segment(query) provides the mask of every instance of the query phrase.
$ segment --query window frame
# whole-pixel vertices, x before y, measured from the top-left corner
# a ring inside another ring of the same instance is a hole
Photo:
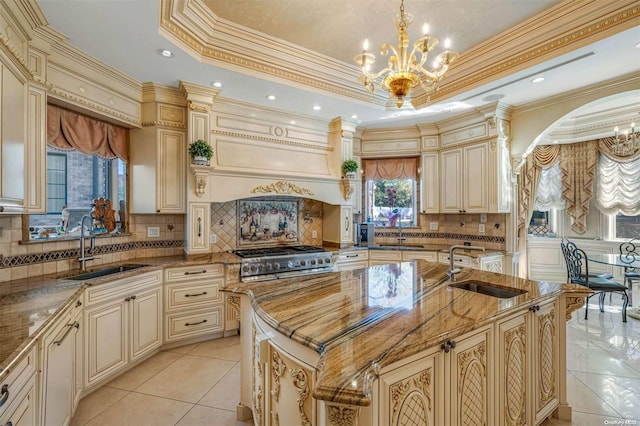
[[[50,205],[50,200],[59,200],[62,198],[52,198],[48,195],[52,194],[48,187],[51,185],[60,186],[64,186],[64,199],[62,205],[67,205],[68,201],[68,193],[67,195],[68,185],[67,181],[68,177],[68,158],[66,153],[54,152],[47,152],[47,165],[46,169],[47,177],[46,185],[47,187],[46,206],[45,210],[47,215],[54,214],[59,214],[62,209],[57,209],[51,210]],[[51,183],[48,177],[49,171],[55,169],[50,169],[49,166],[52,162],[48,160],[50,156],[55,157],[64,158],[64,179],[62,184],[57,184]]]
[[[365,183],[364,185],[366,193],[365,202],[365,210],[368,222],[370,217],[372,222],[376,223],[376,219],[373,215],[373,210],[375,197],[374,192],[375,191],[374,182],[382,180],[386,181],[405,180],[411,180],[412,206],[412,223],[404,227],[417,227],[418,226],[418,180],[410,178],[388,179],[370,179],[365,176]],[[396,227],[390,227],[387,220],[387,223],[375,225],[382,228],[392,229]]]

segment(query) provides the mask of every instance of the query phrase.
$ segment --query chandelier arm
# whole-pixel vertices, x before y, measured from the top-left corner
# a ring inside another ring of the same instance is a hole
[[[389,52],[390,50],[397,59],[399,56],[398,52],[394,46],[389,43],[386,43],[381,46],[380,50],[380,54],[383,56],[389,56]]]
[[[363,75],[368,78],[374,80],[378,78],[383,74],[387,72],[392,72],[392,68],[387,67],[376,73],[371,73],[363,68],[362,71]]]
[[[415,67],[416,70],[425,75],[431,79],[435,80],[439,80],[445,74],[448,69],[448,65],[443,65],[441,69],[438,71],[433,72],[425,69],[420,65]]]

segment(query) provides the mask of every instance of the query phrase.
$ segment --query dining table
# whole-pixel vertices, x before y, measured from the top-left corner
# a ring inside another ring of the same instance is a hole
[[[640,255],[628,254],[595,253],[593,254],[587,254],[588,261],[625,268],[636,268],[640,269]],[[633,309],[627,310],[627,316],[640,320],[640,308],[635,308]],[[628,295],[629,306],[633,307],[632,298],[632,283],[631,279],[628,283],[629,288]]]

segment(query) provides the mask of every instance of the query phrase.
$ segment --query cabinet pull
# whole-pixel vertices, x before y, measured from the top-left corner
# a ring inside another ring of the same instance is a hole
[[[352,258],[357,257],[359,256],[356,254],[352,254],[354,255],[347,255],[344,257],[348,258]]]
[[[68,328],[67,330],[62,337],[62,338],[53,342],[58,346],[60,346],[64,341],[70,333],[74,327],[75,328],[77,329],[79,328],[79,324],[77,321],[73,321],[75,322],[71,324],[67,324]]]
[[[349,218],[347,215],[345,218],[345,229],[348,233],[349,229]]]
[[[135,300],[136,298],[136,297],[134,294],[132,297],[131,295],[131,300]]]
[[[83,303],[79,300],[77,301],[75,306],[78,307],[80,307],[82,304]]]
[[[185,323],[185,326],[189,326],[196,325],[204,323],[208,322],[207,321],[207,319],[205,319],[203,320],[198,322],[192,323]]]
[[[197,236],[200,237],[201,237],[202,233],[202,220],[199,216],[197,219],[198,223],[197,232]]]
[[[4,384],[1,389],[0,394],[0,407],[4,405],[8,399],[9,397],[9,392],[8,388],[9,386],[8,384]]]
[[[184,275],[194,275],[206,273],[207,271],[206,269],[202,269],[204,270],[193,272],[189,272],[191,271],[184,272]]]
[[[205,295],[208,293],[205,291],[204,292],[196,294],[185,294],[185,297],[195,297]]]

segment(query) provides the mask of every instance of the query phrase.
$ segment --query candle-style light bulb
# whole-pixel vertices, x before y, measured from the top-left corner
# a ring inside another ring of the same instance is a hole
[[[428,35],[429,29],[429,25],[426,23],[424,23],[422,27],[423,36],[424,35]]]
[[[366,51],[367,51],[369,46],[369,42],[368,39],[365,39],[363,43],[363,50]]]
[[[444,45],[445,49],[449,49],[451,46],[451,41],[448,37],[446,40],[445,38]]]
[[[614,126],[614,133],[617,140],[619,130],[620,129],[616,126],[615,128]]]

